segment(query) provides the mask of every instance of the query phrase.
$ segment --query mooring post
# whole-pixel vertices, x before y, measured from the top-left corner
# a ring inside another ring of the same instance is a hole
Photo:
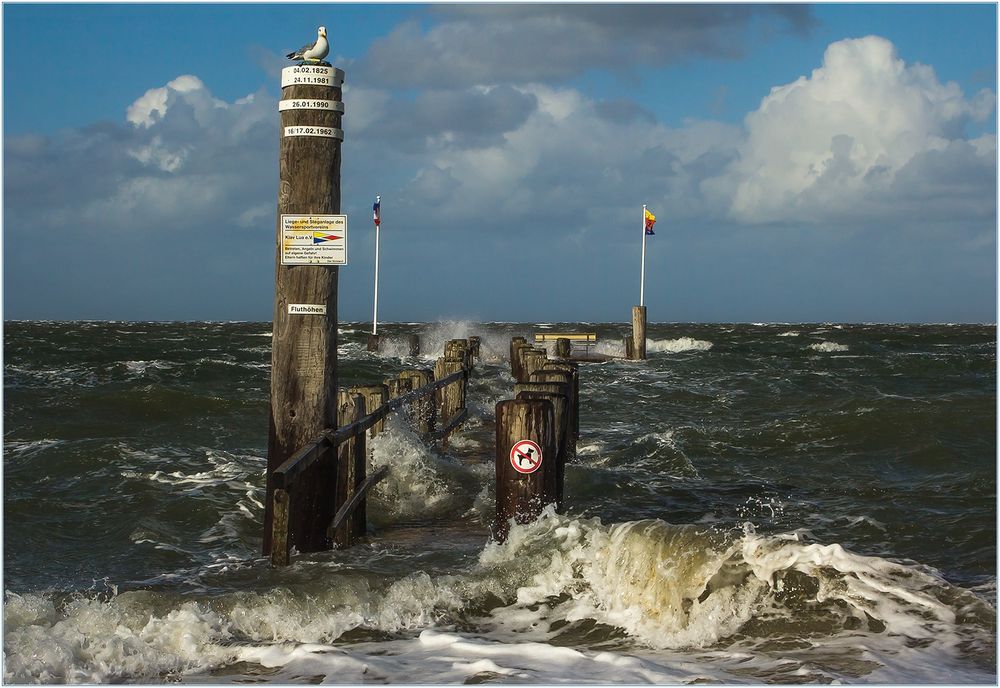
[[[628,360],[634,360],[634,342],[632,336],[628,335],[623,338],[624,357]]]
[[[282,69],[280,112],[279,175],[276,241],[276,275],[273,328],[269,433],[263,541],[263,554],[270,555],[272,547],[275,485],[272,477],[275,469],[323,431],[337,425],[337,340],[338,326],[337,293],[338,265],[346,263],[346,217],[340,214],[341,197],[342,91],[344,71],[328,66],[302,65]],[[289,541],[302,553],[326,548],[326,525],[330,522],[333,487],[328,480],[315,478],[296,486],[288,514]],[[337,238],[316,246],[311,239],[317,231]]]
[[[369,334],[367,340],[367,351],[372,352],[378,352],[380,347],[381,337],[380,335],[373,334]]]
[[[632,329],[633,351],[632,360],[646,360],[646,306],[634,306],[632,309]]]
[[[496,515],[493,531],[495,538],[501,542],[505,540],[509,531],[509,519],[514,518],[517,523],[528,523],[538,517],[545,505],[558,502],[556,447],[553,403],[547,399],[516,399],[500,401],[496,407],[496,434],[495,457],[496,483]]]
[[[337,450],[338,460],[338,476],[333,508],[334,514],[345,504],[352,499],[366,476],[367,454],[365,433],[361,433],[341,443]],[[345,547],[349,546],[366,532],[366,506],[363,500],[351,516],[332,536],[333,545]],[[341,390],[338,394],[339,407],[338,424],[342,427],[354,422],[366,415],[365,399],[363,395]]]
[[[408,344],[409,356],[414,357],[420,355],[420,340],[419,335],[415,334],[409,334],[408,337]]]

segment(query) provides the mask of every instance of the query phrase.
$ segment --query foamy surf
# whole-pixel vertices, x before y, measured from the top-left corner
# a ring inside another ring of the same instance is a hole
[[[995,610],[975,595],[917,567],[850,552],[841,546],[804,543],[796,535],[762,536],[749,527],[741,534],[651,520],[605,525],[598,520],[557,515],[549,508],[536,523],[513,527],[506,543],[488,543],[470,568],[442,575],[418,571],[384,584],[365,572],[389,552],[345,564],[299,562],[287,584],[266,592],[228,593],[198,601],[163,593],[132,591],[102,599],[77,596],[60,601],[41,595],[7,595],[5,607],[5,679],[9,682],[104,682],[120,680],[203,680],[206,672],[240,662],[255,662],[271,682],[311,676],[326,682],[450,683],[511,680],[539,683],[674,682],[694,679],[755,682],[787,676],[789,661],[797,663],[804,681],[890,681],[904,677],[949,677],[950,682],[976,682],[992,677],[989,658],[995,656]],[[574,648],[562,647],[558,638],[585,634],[594,640]],[[807,629],[804,640],[789,646],[781,639]],[[809,662],[798,659],[801,649],[811,646]],[[615,648],[614,654],[591,648],[596,644]],[[474,622],[478,632],[455,631]],[[978,669],[968,656],[983,657]]]

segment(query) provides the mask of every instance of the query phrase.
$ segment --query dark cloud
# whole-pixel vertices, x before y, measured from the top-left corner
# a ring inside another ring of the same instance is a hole
[[[406,88],[416,85],[438,87],[519,82],[549,82],[569,78],[595,68],[619,70],[639,65],[667,64],[695,57],[731,59],[743,55],[757,30],[803,32],[812,25],[811,9],[803,5],[639,4],[536,5],[532,4],[484,5],[448,5],[435,8],[439,21],[425,31],[417,20],[398,26],[390,35],[373,43],[369,52],[356,68],[368,82],[381,86]]]

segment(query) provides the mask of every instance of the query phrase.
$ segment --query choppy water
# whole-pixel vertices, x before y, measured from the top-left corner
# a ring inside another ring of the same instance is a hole
[[[470,387],[471,419],[445,451],[423,445],[398,418],[374,444],[373,463],[393,466],[369,505],[372,540],[349,550],[296,557],[291,568],[273,571],[260,556],[271,326],[263,323],[9,323],[4,332],[4,678],[5,682],[556,683],[813,682],[996,683],[996,329],[982,326],[652,325],[648,361],[582,365],[580,455],[566,467],[567,511],[514,530],[505,544],[491,543],[493,407],[513,390],[506,354],[510,337],[550,329],[597,330],[605,353],[620,353],[624,325],[420,323],[384,327],[387,352],[367,354],[364,325],[342,324],[341,383],[373,382],[419,362],[405,358],[405,334],[419,332],[429,361],[452,336],[481,335],[484,356]]]

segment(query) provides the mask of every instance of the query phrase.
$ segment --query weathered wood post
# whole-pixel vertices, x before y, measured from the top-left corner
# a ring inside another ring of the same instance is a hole
[[[569,385],[562,383],[519,383],[514,386],[514,393],[515,399],[548,399],[553,405],[554,417],[554,429],[556,440],[556,449],[555,453],[556,465],[555,493],[557,511],[562,511],[563,507],[565,464],[568,456],[568,443],[571,438],[570,397]]]
[[[457,359],[462,361],[463,367],[467,370],[471,370],[473,366],[473,362],[468,340],[464,339],[454,339],[448,341],[445,346],[444,355],[445,359]]]
[[[396,378],[388,378],[384,379],[383,384],[387,387],[389,399],[394,399],[407,393],[412,390],[412,379],[398,377]]]
[[[452,419],[460,413],[465,406],[465,379],[448,384],[437,390],[435,400],[437,407],[438,422],[442,429],[446,429]],[[440,380],[447,376],[465,369],[464,360],[460,359],[439,358],[436,362],[434,374],[436,380]],[[446,435],[442,440],[442,446],[447,447],[448,439]]]
[[[646,360],[646,306],[634,306],[632,310],[632,329],[633,353],[632,360]]]
[[[574,362],[548,362],[543,367],[541,372],[546,372],[551,370],[567,372],[571,375],[571,387],[569,397],[567,452],[567,456],[575,456],[579,437],[580,400],[579,381],[579,365]]]
[[[372,352],[378,352],[380,347],[381,337],[380,335],[373,334],[369,334],[367,340],[367,351]]]
[[[419,399],[412,404],[411,411],[418,433],[427,434],[433,431],[436,413],[433,397],[429,395]],[[411,389],[415,390],[430,384],[434,379],[434,372],[429,369],[418,369],[414,370],[405,370],[400,373],[400,379],[410,379]]]
[[[568,403],[567,409],[566,438],[566,456],[573,456],[576,452],[576,434],[575,430],[577,419],[577,396],[574,384],[574,375],[572,371],[543,368],[533,372],[529,377],[528,383],[556,383],[565,385],[565,393]]]
[[[349,388],[349,392],[362,395],[365,400],[365,406],[367,413],[371,413],[387,402],[389,398],[388,387],[384,384],[375,384],[377,385],[356,386]],[[384,419],[376,422],[369,431],[369,437],[376,437],[380,432],[384,432]]]
[[[529,381],[532,374],[543,367],[549,361],[545,352],[537,349],[531,349],[524,352],[523,357],[523,367],[522,371],[523,379],[518,381],[525,382]]]
[[[518,350],[521,345],[526,345],[525,337],[517,336],[511,338],[509,353],[509,358],[512,377],[519,380],[519,357]]]
[[[556,449],[553,403],[546,399],[517,399],[500,401],[496,407],[496,435],[495,458],[496,482],[496,516],[493,531],[498,541],[504,541],[509,531],[509,519],[514,518],[517,523],[528,523],[538,517],[545,505],[558,502]]]
[[[569,339],[565,338],[559,338],[556,340],[555,351],[555,355],[560,358],[569,358],[571,354],[571,344]]]
[[[341,203],[340,175],[343,132],[341,128],[343,71],[329,66],[309,65],[282,69],[280,112],[279,179],[276,239],[276,276],[273,328],[268,456],[263,539],[263,554],[271,554],[275,486],[271,476],[276,468],[324,430],[337,425],[337,295],[338,265],[346,263],[346,217],[339,214]],[[311,504],[332,503],[333,486],[320,479],[296,486],[288,511],[288,532],[293,545],[301,552],[317,551],[327,547],[325,528],[329,522],[325,507],[316,511]],[[313,236],[317,233],[336,238],[314,245]]]
[[[469,336],[467,340],[469,344],[469,348],[472,356],[477,360],[481,358],[481,337],[477,336]]]
[[[365,479],[367,462],[366,433],[360,433],[353,438],[341,443],[337,450],[338,462],[337,483],[334,504],[334,513],[354,497],[358,487]],[[362,501],[347,521],[334,533],[327,531],[334,545],[345,547],[349,546],[366,532],[366,501]],[[366,415],[365,399],[363,395],[341,390],[338,394],[339,409],[338,416],[338,424],[342,427],[354,422]]]
[[[415,334],[409,334],[408,337],[408,344],[409,356],[414,357],[420,355],[420,340],[419,335]]]
[[[634,342],[632,336],[624,336],[623,339],[624,352],[626,360],[634,360]]]

